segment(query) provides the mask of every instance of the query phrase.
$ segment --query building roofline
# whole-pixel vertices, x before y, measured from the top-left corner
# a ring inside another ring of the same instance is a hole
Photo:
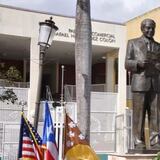
[[[133,18],[129,20],[124,23],[125,24],[132,21],[136,19],[138,19],[144,16],[145,15],[149,14],[155,11],[155,10],[159,10],[160,8],[160,7],[156,7],[158,8],[151,9],[151,10],[140,15]]]
[[[36,13],[43,14],[51,15],[64,17],[69,18],[75,18],[75,16],[71,16],[60,14],[53,13],[49,12],[41,11],[36,10],[28,9],[21,7],[10,6],[8,5],[0,4],[0,7],[4,7],[5,8],[18,10],[23,11],[32,12]],[[126,23],[121,23],[108,21],[93,19],[91,20],[94,22],[98,22],[103,23],[114,24],[124,26],[125,24]]]
[[[115,22],[102,20],[93,19],[92,17],[92,21],[96,22],[105,23],[118,25],[125,26],[125,23]]]

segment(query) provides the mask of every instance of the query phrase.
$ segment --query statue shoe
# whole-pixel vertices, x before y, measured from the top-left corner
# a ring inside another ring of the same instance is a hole
[[[160,144],[156,143],[158,144],[151,145],[151,150],[160,150]]]
[[[135,145],[135,149],[139,150],[143,150],[147,148],[146,147],[144,143],[139,143]]]

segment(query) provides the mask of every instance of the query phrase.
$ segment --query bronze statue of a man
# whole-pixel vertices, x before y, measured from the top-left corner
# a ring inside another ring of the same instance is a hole
[[[151,19],[146,19],[141,22],[141,30],[143,34],[141,37],[129,40],[128,42],[125,62],[125,66],[126,70],[132,72],[132,78],[131,87],[133,98],[133,130],[134,144],[136,149],[144,149],[145,147],[144,129],[146,112],[148,114],[148,118],[150,134],[150,140],[154,136],[159,132],[160,114],[160,102],[158,101],[159,97],[160,89],[160,44],[153,39],[155,31],[156,23]],[[156,146],[158,146],[160,150],[160,145],[151,143],[151,148]]]

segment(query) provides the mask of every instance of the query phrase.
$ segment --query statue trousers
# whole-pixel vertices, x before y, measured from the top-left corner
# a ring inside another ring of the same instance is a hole
[[[132,92],[133,94],[133,136],[135,145],[142,142],[143,144],[145,141],[144,136],[145,118],[147,112],[148,114],[148,118],[150,134],[150,138],[159,132],[160,114],[160,94],[153,91],[148,91],[146,92]]]

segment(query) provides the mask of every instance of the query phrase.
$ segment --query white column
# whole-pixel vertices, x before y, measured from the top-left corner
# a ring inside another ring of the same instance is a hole
[[[29,91],[28,106],[28,117],[31,122],[33,122],[33,119],[35,111],[36,96],[37,94],[38,85],[39,69],[39,46],[37,45],[38,41],[37,38],[31,38],[30,49],[30,87]]]
[[[107,53],[106,56],[106,75],[105,73],[106,77],[106,91],[109,92],[114,92],[115,90],[115,65],[114,67],[115,63],[115,59],[117,56],[115,52],[110,52],[112,53]]]
[[[126,71],[124,65],[125,61],[126,47],[126,41],[124,40],[122,40],[121,44],[119,49],[115,49],[115,50],[111,52],[106,54],[106,80],[107,92],[113,92],[115,89],[115,60],[118,56],[118,102],[117,113],[119,114],[124,113],[124,112],[126,105]]]
[[[119,49],[118,56],[119,57],[118,60],[118,104],[117,113],[120,114],[125,112],[126,106],[126,71],[124,65],[125,61],[126,47],[126,42],[124,42],[126,41],[122,42],[121,48]]]
[[[126,104],[126,71],[124,65],[125,61],[126,49],[126,43],[125,39],[122,39],[121,41],[119,50],[118,55],[118,90],[117,109],[117,113],[118,115],[122,114],[125,114]],[[124,153],[125,151],[126,144],[125,144],[127,136],[126,132],[126,128],[123,128],[126,126],[125,122],[125,116],[123,120],[123,117],[121,122],[118,122],[121,124],[123,131],[117,133],[116,142],[116,151],[119,153]]]

